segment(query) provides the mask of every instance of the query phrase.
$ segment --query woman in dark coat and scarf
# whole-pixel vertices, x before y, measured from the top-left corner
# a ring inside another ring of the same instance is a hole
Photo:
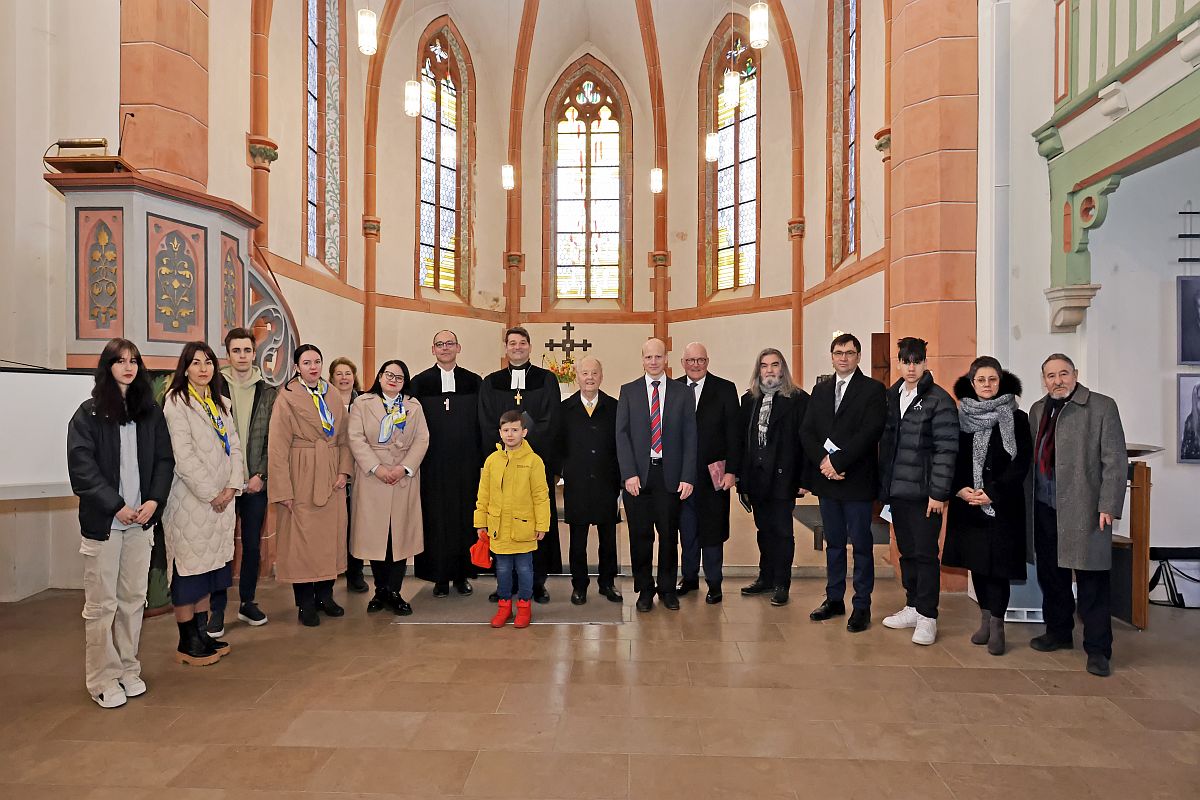
[[[957,381],[954,388],[959,401],[960,439],[943,555],[944,565],[969,568],[981,612],[981,626],[971,637],[972,644],[987,645],[991,655],[1003,655],[1005,648],[1004,619],[1010,596],[1010,580],[1026,577],[1026,479],[1032,459],[1032,438],[1027,414],[1016,407],[1023,386],[1016,376],[1002,369],[999,360],[984,355],[973,362],[968,373]]]

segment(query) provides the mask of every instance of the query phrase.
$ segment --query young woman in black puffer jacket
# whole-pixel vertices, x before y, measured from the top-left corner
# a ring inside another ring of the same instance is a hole
[[[951,396],[934,382],[932,373],[926,370],[927,341],[907,336],[898,342],[898,359],[902,378],[887,391],[888,413],[879,453],[880,497],[890,508],[900,559],[901,575],[907,598],[904,609],[884,619],[884,626],[895,629],[914,628],[913,643],[931,646],[936,639],[936,622],[940,592],[939,537],[946,503],[950,499],[959,439],[958,411]]]

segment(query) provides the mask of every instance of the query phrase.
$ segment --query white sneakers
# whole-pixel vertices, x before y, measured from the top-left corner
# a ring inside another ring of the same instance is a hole
[[[915,644],[928,646],[934,643],[936,639],[937,623],[936,619],[920,616],[916,624],[914,633],[911,640]]]
[[[127,695],[122,689],[119,683],[115,683],[108,689],[92,698],[100,707],[108,709],[118,708],[126,704],[127,700]]]
[[[916,628],[912,637],[913,643],[920,645],[931,645],[936,641],[937,619],[922,616],[914,607],[906,606],[900,611],[883,619],[883,626],[893,629],[899,629]]]
[[[126,697],[131,698],[137,697],[146,693],[147,689],[146,683],[139,677],[134,677],[130,678],[123,678],[120,683]]]
[[[922,618],[915,608],[910,606],[905,606],[902,610],[883,619],[883,626],[893,629],[900,629],[913,628],[917,626],[918,622]]]

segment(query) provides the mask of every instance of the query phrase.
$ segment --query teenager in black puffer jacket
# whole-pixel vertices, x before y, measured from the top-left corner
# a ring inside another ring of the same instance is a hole
[[[949,394],[934,382],[932,373],[926,370],[927,341],[907,336],[898,342],[898,357],[902,378],[887,391],[888,413],[879,453],[881,502],[889,504],[900,558],[902,580],[907,596],[905,608],[883,621],[888,628],[914,628],[913,643],[930,646],[936,639],[936,622],[940,592],[939,537],[946,504],[951,496],[959,438],[958,410]]]

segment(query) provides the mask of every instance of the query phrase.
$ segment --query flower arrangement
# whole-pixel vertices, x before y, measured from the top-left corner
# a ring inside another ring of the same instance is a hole
[[[543,366],[552,373],[560,384],[573,384],[576,380],[576,374],[573,360],[568,355],[560,362],[554,358],[543,354],[542,359]]]

